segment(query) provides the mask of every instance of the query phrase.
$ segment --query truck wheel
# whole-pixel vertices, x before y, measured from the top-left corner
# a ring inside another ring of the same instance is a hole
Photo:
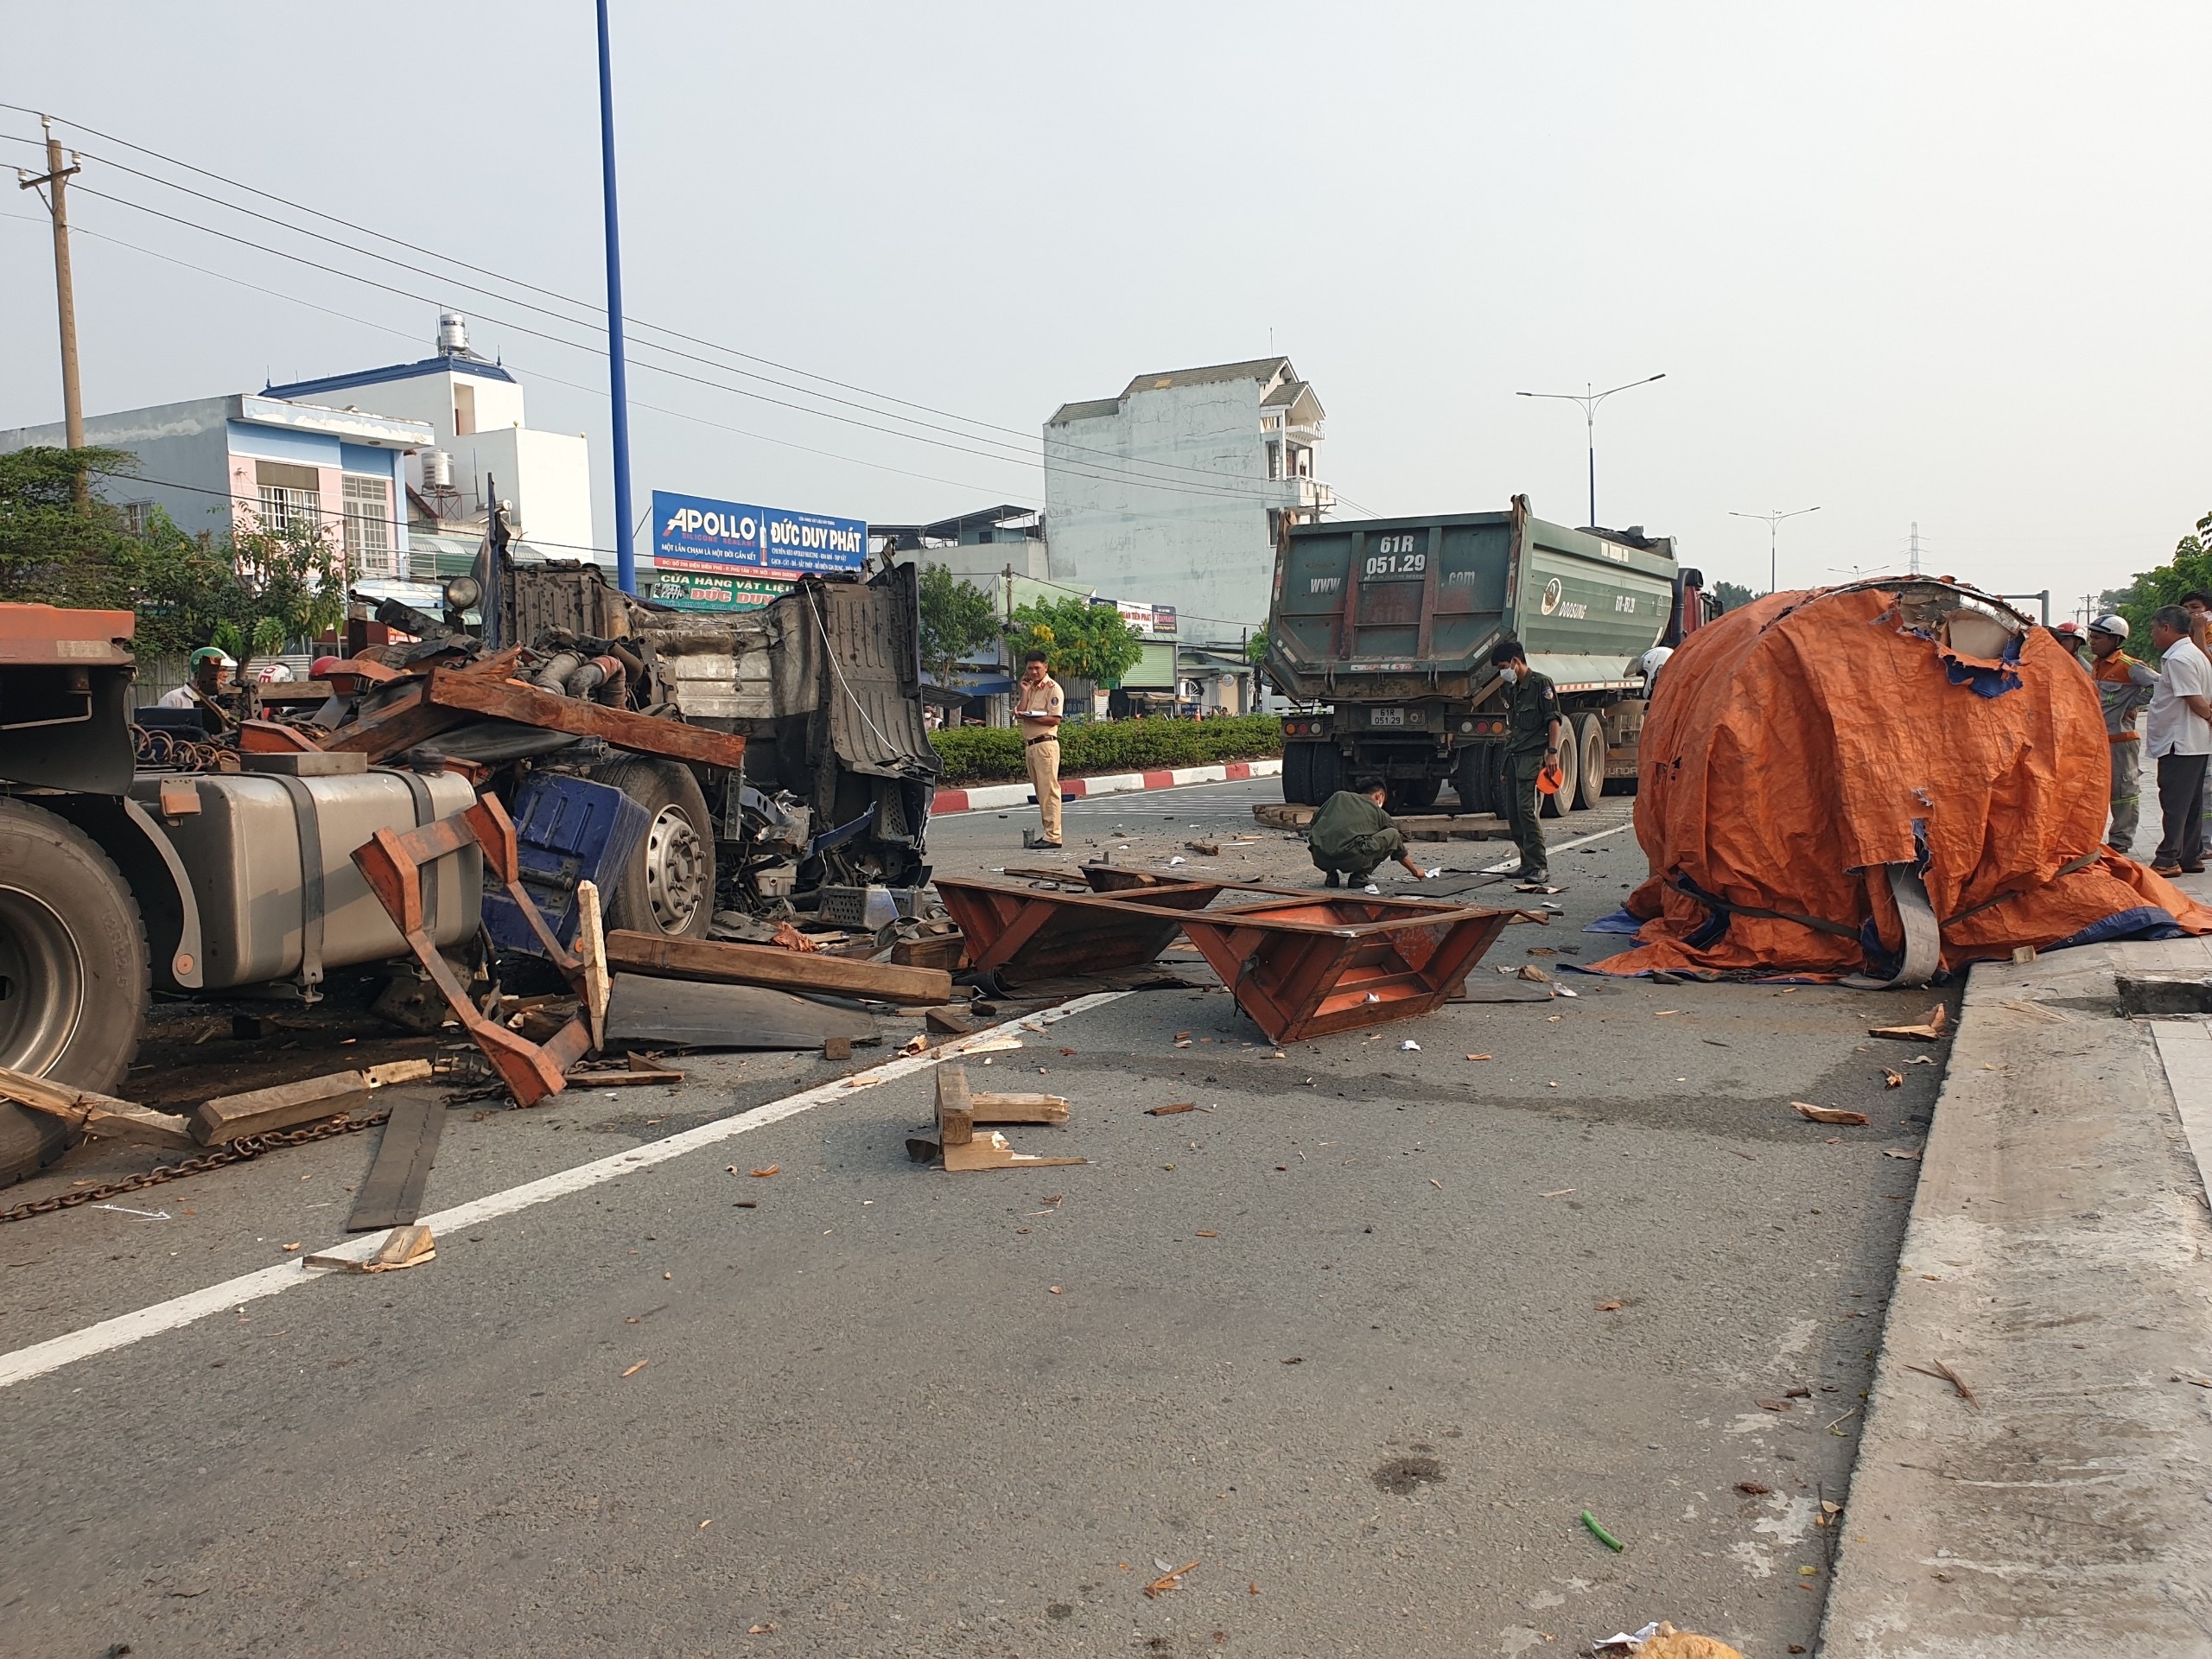
[[[1562,777],[1561,785],[1556,792],[1548,796],[1539,793],[1540,817],[1554,818],[1563,817],[1573,808],[1577,796],[1580,776],[1580,744],[1573,741],[1571,723],[1566,734],[1570,740],[1560,746],[1560,762]]]
[[[690,769],[674,761],[636,759],[617,762],[593,774],[595,780],[618,788],[645,809],[650,821],[643,846],[607,896],[606,926],[677,938],[703,938],[710,925],[715,900],[715,856],[713,826],[700,785]]]
[[[1311,793],[1312,753],[1316,746],[1300,742],[1287,742],[1284,748],[1281,783],[1283,800],[1289,804],[1315,804]]]
[[[1312,745],[1307,803],[1317,806],[1325,804],[1336,793],[1346,786],[1342,759],[1333,744],[1325,742]]]
[[[1434,777],[1397,779],[1390,786],[1389,804],[1391,811],[1408,814],[1424,812],[1433,807],[1440,791],[1442,780]]]
[[[113,862],[80,830],[53,815],[20,800],[0,798],[0,1065],[105,1094],[117,1092],[139,1045],[149,990],[147,945],[137,904]],[[57,1159],[68,1141],[60,1122],[12,1105],[0,1105],[0,1185],[22,1179]]]
[[[1494,745],[1478,744],[1461,748],[1454,757],[1453,785],[1462,812],[1487,815],[1500,809],[1491,788]]]
[[[1575,722],[1580,754],[1580,774],[1578,791],[1578,804],[1585,809],[1597,806],[1605,790],[1606,747],[1602,720],[1595,714],[1584,714]]]

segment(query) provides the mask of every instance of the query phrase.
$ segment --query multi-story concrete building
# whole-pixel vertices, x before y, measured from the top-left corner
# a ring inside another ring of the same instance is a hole
[[[140,521],[157,505],[186,531],[223,531],[250,519],[283,528],[323,529],[333,546],[344,548],[352,577],[367,583],[405,578],[409,555],[407,514],[400,510],[406,486],[405,456],[430,444],[432,430],[421,422],[246,393],[236,393],[90,417],[85,423],[87,445],[130,452],[137,457],[137,471],[95,477],[96,493],[123,506],[127,518]],[[0,451],[65,445],[64,428],[58,424],[0,431]]]
[[[1317,396],[1284,356],[1256,360],[1138,376],[1117,397],[1063,404],[1044,428],[1047,540],[1052,575],[1141,603],[1174,606],[1182,615],[1182,638],[1232,640],[1265,623],[1276,540],[1284,522],[1310,521],[1333,507],[1333,495],[1314,474],[1325,415]]]
[[[484,511],[486,478],[512,507],[511,526],[518,537],[550,557],[594,558],[588,443],[581,435],[533,429],[526,425],[524,390],[512,373],[468,347],[465,318],[449,310],[440,316],[436,353],[427,359],[267,387],[263,397],[367,410],[426,424],[433,438],[409,463],[406,482],[445,520],[478,518]]]

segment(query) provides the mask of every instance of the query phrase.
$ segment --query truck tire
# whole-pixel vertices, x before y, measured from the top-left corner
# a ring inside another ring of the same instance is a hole
[[[1389,799],[1389,810],[1395,813],[1410,814],[1426,812],[1435,804],[1443,780],[1434,776],[1418,779],[1401,779],[1391,783]]]
[[[1281,775],[1282,798],[1287,804],[1317,804],[1311,793],[1312,758],[1316,745],[1293,741],[1285,744]]]
[[[1560,761],[1562,780],[1558,791],[1549,795],[1538,794],[1540,817],[1553,818],[1563,817],[1575,806],[1580,777],[1580,743],[1570,740],[1560,746]],[[1564,735],[1573,739],[1573,728],[1570,723]]]
[[[118,1092],[140,1042],[149,992],[149,969],[144,930],[137,902],[113,861],[76,827],[26,802],[0,797],[0,1065],[102,1093]],[[0,1185],[21,1179],[59,1158],[69,1138],[60,1122],[10,1105],[0,1105]]]
[[[1452,785],[1463,813],[1488,814],[1499,810],[1502,804],[1493,794],[1494,745],[1476,743],[1459,749],[1453,757]]]
[[[1580,773],[1578,790],[1578,804],[1585,809],[1597,807],[1605,790],[1606,745],[1602,719],[1595,714],[1585,714],[1576,718],[1577,743],[1580,752]]]
[[[1332,743],[1324,742],[1313,745],[1308,777],[1307,804],[1318,806],[1325,803],[1336,793],[1346,786],[1342,758]]]
[[[675,761],[639,758],[618,761],[593,773],[595,780],[618,788],[645,809],[650,822],[643,845],[607,897],[606,926],[675,938],[704,938],[711,923],[715,900],[715,855],[713,823],[698,782],[689,768]]]

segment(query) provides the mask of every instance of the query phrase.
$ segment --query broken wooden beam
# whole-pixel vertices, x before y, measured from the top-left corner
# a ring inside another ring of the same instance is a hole
[[[1065,1123],[1069,1116],[1069,1103],[1065,1096],[1039,1092],[970,1092],[969,1110],[972,1123]]]
[[[967,965],[965,938],[957,931],[940,935],[927,935],[893,943],[889,960],[895,965],[942,969],[950,972]]]
[[[577,923],[572,947],[582,966],[582,985],[581,994],[594,1052],[603,1047],[606,1013],[612,985],[607,959],[600,891],[594,881],[582,880],[576,883]]]
[[[0,1096],[41,1114],[61,1118],[86,1135],[168,1149],[197,1149],[185,1119],[94,1092],[0,1068]]]
[[[660,936],[616,929],[606,935],[607,962],[610,970],[714,982],[744,984],[878,999],[898,1003],[944,1004],[951,997],[950,975],[942,969],[865,962],[815,952],[801,953],[774,947]]]
[[[426,695],[431,705],[604,741],[620,748],[733,770],[741,767],[747,739],[741,734],[719,732],[670,719],[633,713],[486,674],[439,673],[432,676]]]
[[[936,1123],[934,1138],[919,1135],[907,1141],[909,1157],[918,1162],[941,1158],[945,1170],[952,1172],[1020,1167],[1079,1165],[1088,1161],[1084,1158],[1038,1156],[1013,1151],[1005,1136],[993,1130],[976,1131],[977,1122],[1065,1122],[1068,1104],[1064,1097],[1042,1094],[976,1093],[971,1090],[963,1066],[948,1064],[938,1069],[936,1089]]]
[[[360,1071],[347,1071],[208,1100],[190,1116],[191,1136],[201,1145],[215,1145],[349,1113],[367,1105],[371,1090],[370,1079]]]
[[[365,1259],[357,1259],[343,1249],[310,1255],[304,1259],[304,1267],[359,1273],[378,1273],[419,1266],[435,1258],[435,1239],[430,1229],[419,1224],[396,1226],[375,1251]]]

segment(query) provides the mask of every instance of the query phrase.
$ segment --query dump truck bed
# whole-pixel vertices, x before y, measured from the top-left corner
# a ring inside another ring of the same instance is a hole
[[[1288,696],[1303,700],[1471,696],[1491,679],[1487,654],[1504,637],[1521,639],[1533,667],[1551,676],[1563,692],[1639,686],[1637,660],[1665,632],[1673,607],[1678,566],[1666,541],[1642,545],[1537,519],[1517,497],[1509,511],[1293,526],[1279,555],[1269,622],[1268,671]]]

